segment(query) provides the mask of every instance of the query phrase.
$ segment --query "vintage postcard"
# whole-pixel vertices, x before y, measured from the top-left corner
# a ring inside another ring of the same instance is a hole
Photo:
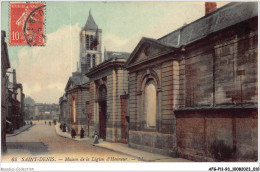
[[[145,164],[143,170],[166,170],[160,162],[167,162],[168,170],[176,171],[181,169],[187,171],[195,170],[190,164],[201,162],[212,162],[195,168],[205,171],[259,171],[258,156],[258,2],[182,1],[117,2],[109,1],[2,1],[1,6],[1,164],[1,171],[36,171],[43,170],[74,171],[98,169],[102,171],[109,170],[106,166],[116,169],[115,164],[122,170],[135,170]],[[61,164],[54,168],[33,166],[40,163]],[[230,162],[229,166],[224,166],[215,162]],[[246,162],[243,166],[231,162]]]

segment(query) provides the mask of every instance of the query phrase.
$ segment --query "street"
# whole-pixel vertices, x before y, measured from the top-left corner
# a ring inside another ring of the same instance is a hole
[[[34,125],[30,128],[23,132],[15,136],[7,137],[7,154],[2,155],[2,162],[50,162],[54,161],[59,162],[137,162],[138,160],[132,157],[122,154],[105,149],[94,146],[89,143],[85,141],[77,141],[62,137],[57,135],[55,129],[54,125],[44,124],[44,121],[33,121]]]

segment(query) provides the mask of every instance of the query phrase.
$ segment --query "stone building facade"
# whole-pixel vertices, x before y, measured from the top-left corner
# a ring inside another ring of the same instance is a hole
[[[100,137],[107,141],[127,143],[128,137],[127,129],[128,124],[126,120],[127,110],[127,103],[125,103],[127,97],[128,89],[128,72],[124,68],[124,64],[130,53],[105,51],[104,54],[105,54],[104,61],[100,64],[90,70],[86,75],[89,79],[89,97],[86,106],[89,117],[90,123],[90,132],[98,131]]]
[[[1,31],[1,152],[3,153],[7,151],[6,142],[6,114],[8,106],[7,105],[7,82],[6,72],[9,67],[10,69],[10,63],[8,53],[7,45],[5,41],[6,33],[5,31]]]
[[[73,129],[75,130],[77,135],[79,135],[82,127],[85,131],[86,129],[87,120],[86,111],[86,104],[88,93],[89,86],[88,85],[88,78],[82,75],[82,73],[78,72],[74,72],[73,74],[72,72],[72,77],[70,77],[65,88],[67,101],[67,107],[66,111],[67,111],[66,116],[64,120],[66,123],[67,128],[67,132],[71,132],[72,128]]]
[[[24,100],[25,96],[23,92],[23,87],[21,83],[17,83],[16,78],[16,71],[17,70],[13,69],[13,72],[8,72],[13,75],[13,82],[11,82],[9,81],[9,77],[7,77],[7,96],[6,98],[7,102],[7,106],[6,119],[10,122],[12,123],[14,129],[18,129],[24,125],[25,114],[24,105]]]
[[[89,16],[85,25],[80,32],[80,56],[79,60],[80,64],[76,72],[74,72],[68,81],[65,89],[66,99],[66,104],[64,100],[64,96],[60,98],[60,116],[61,122],[64,122],[68,128],[69,133],[73,127],[75,129],[77,134],[79,134],[80,129],[83,128],[86,136],[93,136],[94,131],[98,132],[100,137],[109,141],[127,143],[128,138],[127,127],[127,100],[128,86],[127,82],[128,76],[127,72],[124,68],[124,64],[130,53],[106,51],[104,53],[104,58],[102,58],[102,52],[101,48],[102,38],[102,31],[95,22],[91,12],[89,12]],[[64,109],[65,105],[67,108],[67,116],[64,114]]]
[[[172,32],[157,40],[146,38],[142,38],[126,63],[126,67],[129,71],[129,114],[130,118],[129,137],[129,146],[137,148],[174,156],[178,156],[198,161],[239,161],[245,160],[254,161],[257,157],[257,127],[258,123],[257,106],[257,62],[258,30],[257,21],[258,17],[257,4],[253,2],[245,3],[229,3],[214,11],[210,9],[208,14],[201,18]]]
[[[68,118],[67,107],[67,98],[65,93],[61,98],[60,96],[59,103],[59,109],[60,107],[59,112],[60,112],[59,115],[59,122],[63,124],[66,123],[66,119]]]
[[[98,28],[90,11],[89,10],[89,15],[87,21],[85,25],[80,32],[80,51],[79,64],[77,71],[72,73],[72,77],[70,77],[65,88],[67,105],[67,116],[63,119],[67,127],[67,131],[70,132],[72,128],[75,129],[76,133],[79,134],[82,127],[86,131],[87,135],[90,135],[89,125],[90,121],[87,118],[87,111],[86,107],[87,99],[89,96],[89,79],[85,75],[89,70],[97,65],[101,62],[102,54],[101,52],[102,30]],[[66,106],[62,103],[60,106],[61,109],[63,107],[61,105]]]
[[[173,110],[178,104],[174,100],[174,94],[176,91],[175,84],[179,81],[176,77],[176,70],[172,70],[178,65],[177,57],[175,55],[178,50],[172,47],[162,44],[157,40],[146,38],[142,38],[138,45],[132,53],[126,64],[126,68],[129,70],[129,79],[128,83],[129,91],[129,98],[128,100],[130,121],[129,132],[129,147],[138,148],[144,150],[169,155],[176,156],[177,145],[176,144],[176,130],[174,130],[175,124],[175,117],[173,114]]]
[[[59,110],[59,104],[53,104],[55,103],[50,104],[42,103],[37,103],[35,104],[30,106],[29,109],[30,110],[32,115],[33,115],[33,119],[38,120],[51,120],[55,119],[58,120]]]

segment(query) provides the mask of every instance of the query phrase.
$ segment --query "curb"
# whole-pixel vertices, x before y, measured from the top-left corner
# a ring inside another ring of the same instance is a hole
[[[76,140],[75,140],[69,137],[63,136],[65,135],[58,134],[58,132],[55,124],[54,126],[56,134],[57,135],[61,137],[70,139],[71,140],[78,141]]]
[[[129,156],[136,158],[138,160],[139,157],[134,155],[131,155],[131,154],[120,151],[113,149],[101,146],[97,144],[92,144],[90,145],[95,146],[101,148],[102,148],[115,152],[123,154]],[[145,160],[144,160],[143,162],[150,162]]]
[[[96,146],[100,148],[102,148],[115,152],[123,154],[129,156],[136,158],[137,161],[142,162],[156,162],[158,160],[162,160],[164,159],[160,159],[148,160],[143,158],[143,157],[134,155],[127,153],[117,150],[105,147],[103,147],[97,144],[92,144],[92,146]],[[169,158],[163,158],[165,159],[169,159],[173,157],[167,157]],[[138,159],[142,158],[144,159],[140,160]],[[168,162],[163,162],[166,163]]]
[[[27,130],[36,124],[34,124],[30,125],[27,129],[26,127],[25,129],[18,132],[14,134],[10,134],[6,135],[6,137],[10,137],[15,136]]]

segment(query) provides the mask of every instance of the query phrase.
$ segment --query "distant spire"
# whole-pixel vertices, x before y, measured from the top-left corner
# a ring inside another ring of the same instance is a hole
[[[98,27],[93,18],[91,12],[91,8],[89,11],[89,15],[86,23],[84,27],[84,30],[96,30]]]

